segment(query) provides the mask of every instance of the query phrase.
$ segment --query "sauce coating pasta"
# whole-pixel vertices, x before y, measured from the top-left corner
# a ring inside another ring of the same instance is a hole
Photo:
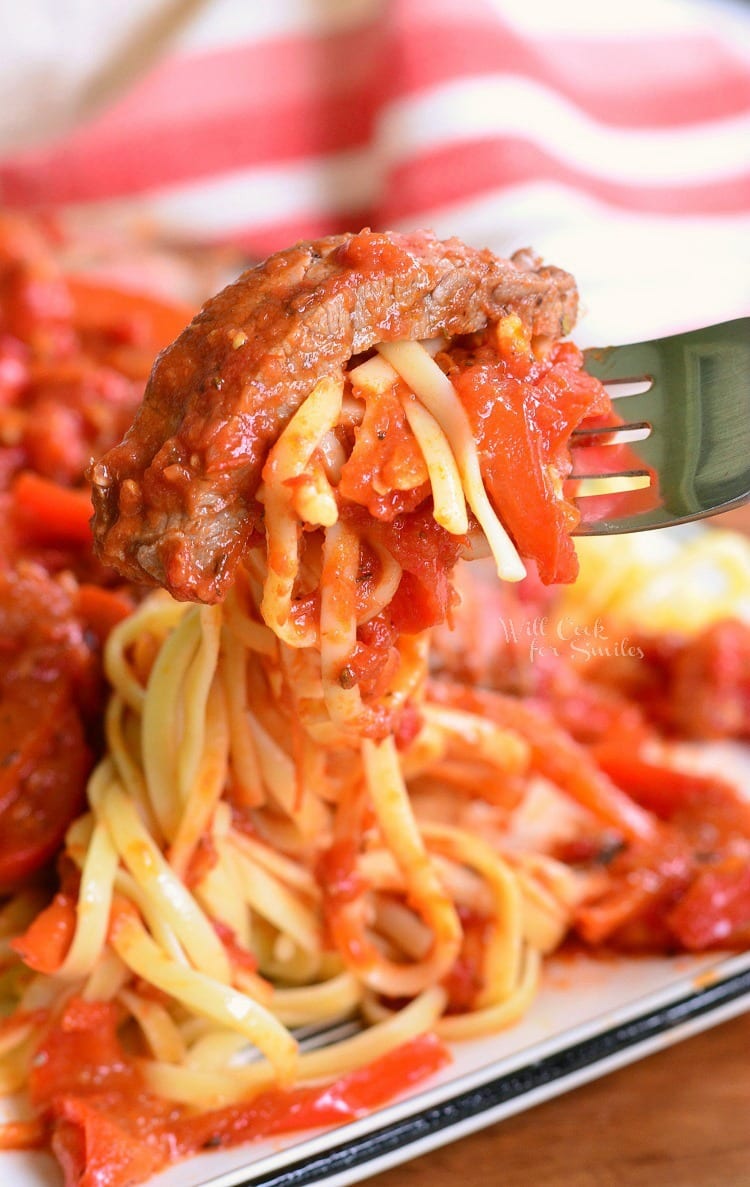
[[[556,340],[572,309],[571,279],[524,257],[517,265],[429,237],[361,234],[285,252],[215,301],[158,364],[136,427],[93,470],[100,550],[129,576],[144,575],[197,604],[157,591],[101,618],[108,695],[103,734],[81,812],[66,812],[54,894],[31,882],[19,887],[0,910],[3,986],[10,1007],[0,1029],[0,1072],[5,1091],[27,1090],[30,1111],[0,1133],[5,1146],[51,1143],[70,1185],[123,1187],[194,1151],[356,1116],[442,1067],[448,1042],[494,1033],[518,1020],[533,1002],[545,958],[573,931],[590,943],[666,950],[748,942],[748,810],[732,788],[719,779],[685,775],[654,752],[655,728],[617,685],[580,680],[571,646],[531,673],[508,644],[490,648],[489,624],[553,605],[533,576],[499,602],[464,587],[464,620],[455,586],[458,561],[487,552],[496,578],[523,579],[526,557],[545,582],[573,578],[575,507],[566,488],[569,433],[586,417],[608,415],[607,396],[572,345]],[[286,333],[247,343],[260,309],[225,319],[260,284]],[[270,347],[290,336],[314,345],[298,371]],[[320,308],[348,319],[344,350],[319,323]],[[300,1036],[349,1020],[345,1036],[309,1049]],[[289,396],[281,404],[236,362],[243,356]],[[227,356],[226,389],[211,402],[206,379]],[[454,651],[440,633],[430,666],[434,630],[455,619]],[[711,806],[714,847],[705,865],[706,804]],[[544,828],[529,830],[530,808],[542,797]],[[392,329],[382,334],[385,284]]]

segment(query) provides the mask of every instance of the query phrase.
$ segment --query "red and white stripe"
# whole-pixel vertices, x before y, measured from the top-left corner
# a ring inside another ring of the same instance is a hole
[[[750,22],[739,9],[676,0],[622,5],[505,0],[328,0],[327,4],[277,0],[271,6],[218,0],[185,7],[185,24],[165,29],[162,56],[115,100],[68,134],[0,159],[0,200],[12,204],[67,205],[106,217],[143,210],[182,233],[239,241],[252,252],[264,253],[298,237],[364,224],[402,226],[428,223],[500,249],[526,241],[576,271],[591,306],[609,268],[611,294],[604,316],[612,317],[611,296],[626,287],[629,328],[650,317],[646,331],[734,313],[749,302],[750,258],[739,266],[750,239]],[[152,20],[157,0],[140,0]]]

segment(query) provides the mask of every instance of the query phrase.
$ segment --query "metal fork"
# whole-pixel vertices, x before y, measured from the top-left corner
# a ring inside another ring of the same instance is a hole
[[[573,433],[573,479],[582,479],[574,494],[583,518],[576,534],[617,534],[673,525],[714,515],[750,500],[750,317],[647,342],[585,351],[585,368],[605,383],[622,424],[582,428]],[[614,479],[614,486],[629,487],[616,494],[601,494],[600,479]],[[602,450],[591,451],[592,444],[612,448],[611,467],[601,462]],[[623,446],[627,441],[628,456],[623,464]]]

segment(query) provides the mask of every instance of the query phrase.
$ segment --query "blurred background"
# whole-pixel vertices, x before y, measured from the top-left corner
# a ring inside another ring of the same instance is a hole
[[[426,226],[506,254],[525,244],[577,275],[586,314],[577,336],[583,345],[639,338],[737,316],[750,307],[750,8],[724,0],[632,0],[617,4],[577,0],[73,0],[23,0],[4,21],[0,89],[0,206],[53,211],[78,265],[109,269],[123,282],[173,291],[196,281],[185,261],[206,263],[199,285],[298,239],[347,229]]]

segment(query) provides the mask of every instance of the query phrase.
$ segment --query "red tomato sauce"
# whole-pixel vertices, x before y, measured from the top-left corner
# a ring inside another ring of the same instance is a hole
[[[632,635],[628,654],[606,654],[582,664],[561,639],[529,664],[529,638],[513,634],[523,629],[520,621],[482,655],[481,680],[495,689],[449,683],[445,671],[429,690],[436,699],[477,711],[520,732],[531,746],[533,767],[585,807],[601,825],[556,848],[556,857],[582,870],[597,869],[600,892],[577,910],[574,926],[586,943],[635,952],[746,948],[750,939],[750,804],[728,777],[682,768],[669,747],[669,738],[747,738],[750,734],[750,625],[729,621],[715,624],[691,637]],[[545,622],[551,635],[555,604],[533,598],[524,608],[527,621]],[[457,663],[452,652],[445,652],[441,661],[465,678],[477,669],[465,647]],[[550,617],[533,619],[537,607]],[[615,845],[609,825],[619,830]]]
[[[155,353],[171,340],[190,316],[190,309],[105,288],[90,280],[66,278],[56,263],[54,249],[41,224],[8,214],[0,217],[0,893],[19,885],[55,856],[69,823],[83,807],[85,783],[99,745],[102,688],[100,651],[110,629],[132,609],[132,597],[117,588],[118,578],[98,563],[92,554],[91,499],[83,474],[92,457],[115,443],[126,429],[141,398]]]
[[[353,450],[342,469],[337,490],[341,497],[365,507],[373,518],[392,521],[396,516],[411,511],[424,502],[430,491],[426,465],[394,389],[385,393],[368,395],[362,422],[355,431]]]
[[[447,1013],[460,1013],[468,1011],[476,1007],[477,998],[485,987],[484,964],[484,954],[489,933],[494,925],[494,921],[476,912],[460,906],[458,911],[463,933],[460,953],[443,983],[448,995]]]
[[[35,1057],[30,1090],[33,1104],[42,1114],[54,1151],[64,1171],[66,1187],[121,1187],[146,1178],[172,1162],[198,1152],[307,1129],[335,1126],[357,1118],[432,1075],[450,1061],[442,1043],[432,1035],[418,1037],[373,1061],[368,1067],[344,1075],[325,1084],[263,1091],[252,1099],[195,1115],[149,1093],[131,1056],[126,1051],[118,1035],[118,1010],[113,1003],[92,1003],[73,998],[49,1029]]]
[[[543,583],[574,581],[578,568],[570,534],[581,518],[576,506],[562,497],[562,484],[572,470],[568,446],[572,431],[588,418],[609,412],[609,400],[601,383],[582,370],[583,357],[571,343],[557,343],[542,358],[535,355],[519,324],[507,342],[500,338],[500,351],[492,340],[492,328],[466,345],[452,346],[447,353],[449,374],[467,411],[478,446],[483,477],[490,497],[522,556],[535,560]]]
[[[89,495],[82,475],[89,459],[119,439],[141,395],[153,356],[189,319],[189,311],[65,278],[34,228],[10,219],[0,229],[0,894],[22,884],[55,856],[69,822],[81,811],[85,783],[100,744],[101,648],[110,630],[131,609],[131,595],[90,556]],[[600,870],[600,894],[576,912],[575,928],[588,943],[629,950],[697,950],[750,945],[750,808],[729,784],[715,777],[679,772],[649,754],[656,727],[701,738],[750,735],[750,630],[727,622],[692,640],[638,640],[644,660],[628,669],[592,668],[585,683],[564,654],[520,671],[525,647],[496,656],[489,689],[436,680],[428,693],[434,700],[481,713],[521,734],[530,746],[532,771],[554,782],[590,812],[590,832],[558,855],[573,865]],[[56,1017],[48,1016],[31,1071],[31,1096],[70,1187],[123,1187],[197,1151],[352,1119],[440,1069],[447,1059],[440,1042],[426,1035],[327,1085],[263,1092],[253,1100],[196,1115],[148,1093],[115,1005],[71,999]],[[477,438],[484,481],[521,554],[535,561],[542,582],[569,581],[577,570],[569,535],[578,512],[561,494],[570,466],[566,447],[576,425],[609,412],[602,386],[582,371],[580,353],[567,343],[540,354],[509,318],[506,327],[459,339],[437,358],[454,383]],[[450,578],[464,543],[434,523],[425,469],[395,393],[369,400],[341,478],[342,518],[367,530],[398,561],[403,573],[391,604],[360,626],[345,677],[371,697],[387,686],[397,660],[396,640],[449,620],[455,600]],[[361,941],[351,907],[367,890],[356,868],[357,844],[348,837],[335,843],[318,863],[327,924],[355,960]],[[73,927],[73,892],[66,884],[14,945],[32,970],[54,971],[67,951]],[[482,988],[487,920],[464,911],[462,952],[445,982],[453,1012],[471,1008]],[[419,731],[418,709],[408,704],[390,724],[404,745]],[[377,564],[364,548],[357,597],[365,600],[377,580]],[[253,971],[227,928],[219,929],[231,959]],[[197,853],[190,876],[213,858],[206,844]],[[372,267],[399,267],[399,259],[373,256]],[[316,609],[300,600],[300,617]]]
[[[485,487],[522,555],[535,561],[543,583],[573,581],[578,567],[570,534],[579,520],[577,508],[563,497],[563,483],[572,468],[568,450],[571,432],[582,422],[610,411],[608,396],[600,383],[582,370],[582,354],[571,344],[558,344],[538,358],[518,318],[507,318],[501,326],[457,339],[436,358],[451,379],[467,411],[478,447]],[[419,633],[447,620],[455,597],[450,576],[465,542],[434,523],[426,469],[398,399],[398,380],[392,391],[367,395],[362,423],[353,431],[353,448],[341,474],[338,493],[346,500],[339,509],[343,519],[364,530],[394,556],[403,569],[400,585],[386,610],[358,630],[357,646],[346,667],[346,675],[370,697],[387,684],[397,662],[394,646],[397,635]],[[368,580],[364,568],[359,580]]]

